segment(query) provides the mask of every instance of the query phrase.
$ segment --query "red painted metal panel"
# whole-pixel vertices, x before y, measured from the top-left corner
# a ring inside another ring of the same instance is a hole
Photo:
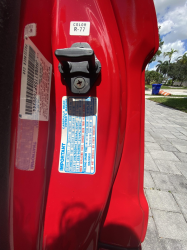
[[[18,249],[73,250],[78,249],[97,250],[98,242],[125,247],[138,247],[145,237],[148,215],[148,207],[143,191],[144,151],[144,70],[146,64],[158,49],[158,33],[153,2],[149,0],[124,1],[120,0],[93,0],[45,1],[27,0],[22,3],[18,50],[17,55],[14,95],[14,104],[12,116],[12,128],[10,181],[11,185],[10,196],[10,211],[11,249]],[[61,80],[61,75],[58,69],[58,61],[54,54],[56,49],[67,48],[78,42],[86,42],[90,44],[102,66],[101,75],[89,93],[81,96],[98,97],[98,114],[96,164],[96,173],[92,175],[62,173],[58,172],[61,140],[62,106],[62,96],[75,96]],[[50,121],[39,121],[39,129],[36,162],[34,171],[24,171],[16,168],[16,148],[19,131],[19,111],[20,89],[24,39],[23,38],[24,26],[30,23],[37,23],[37,35],[30,38],[48,61],[53,64],[54,76],[51,87],[50,114]],[[71,21],[85,21],[90,22],[90,36],[74,36],[69,33]]]
[[[29,171],[21,170],[16,167],[16,150],[19,139],[18,137],[23,131],[22,124],[26,121],[28,130],[27,137],[33,132],[29,129],[32,125],[33,121],[20,119],[19,116],[20,96],[21,84],[22,62],[23,58],[24,34],[24,29],[27,24],[34,23],[37,25],[37,35],[30,38],[35,45],[49,62],[52,63],[51,36],[51,17],[52,1],[39,1],[34,0],[30,1],[22,1],[18,44],[15,74],[14,91],[12,115],[11,153],[10,178],[10,233],[11,249],[18,250],[24,249],[33,250],[39,249],[39,244],[41,237],[42,216],[43,212],[44,194],[46,179],[46,172],[47,166],[46,161],[48,137],[49,123],[48,121],[36,121],[38,128],[38,138],[36,158],[34,171]],[[28,146],[28,142],[26,140],[24,148]],[[20,152],[19,154],[20,158],[24,152]],[[53,105],[53,101],[51,99],[51,106]]]
[[[76,1],[69,0],[65,5],[63,1],[56,1],[54,7],[52,28],[52,48],[54,52],[57,49],[70,47],[74,42],[86,42],[90,44],[102,66],[101,73],[101,77],[88,94],[89,96],[98,97],[98,119],[97,142],[96,165],[96,173],[93,175],[69,174],[60,173],[58,170],[60,149],[62,109],[62,96],[72,96],[68,88],[61,84],[61,77],[58,68],[58,60],[54,57],[55,90],[56,92],[56,119],[55,142],[55,148],[46,209],[43,242],[43,249],[96,249],[98,240],[99,227],[118,164],[123,143],[123,132],[121,124],[121,116],[122,95],[125,95],[122,78],[124,78],[123,67],[125,67],[123,57],[120,58],[121,65],[118,61],[119,55],[123,54],[118,29],[113,11],[109,1],[90,1],[88,0]],[[70,21],[90,21],[90,36],[69,36]],[[117,36],[113,40],[113,35]]]
[[[144,70],[146,65],[158,49],[158,31],[155,11],[153,2],[148,0],[140,1],[133,1],[111,0],[118,25],[124,51],[126,64],[127,90],[127,117],[125,133],[125,138],[122,157],[117,175],[112,189],[112,193],[108,211],[103,227],[100,233],[100,241],[111,245],[115,245],[123,247],[138,247],[144,239],[147,227],[148,215],[148,206],[144,195],[143,188],[144,160],[144,111],[145,107],[144,102]]]

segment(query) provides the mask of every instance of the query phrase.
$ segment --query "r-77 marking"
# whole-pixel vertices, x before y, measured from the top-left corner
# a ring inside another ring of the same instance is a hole
[[[85,27],[80,27],[80,32],[83,31],[84,33]],[[83,29],[83,30],[82,31],[82,29]]]

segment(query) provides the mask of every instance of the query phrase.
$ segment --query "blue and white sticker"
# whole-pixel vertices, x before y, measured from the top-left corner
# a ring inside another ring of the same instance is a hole
[[[86,98],[82,97],[70,97],[64,96],[62,99],[62,125],[61,144],[60,151],[59,168],[59,172],[64,173],[90,174],[96,174],[96,153],[97,131],[97,124],[98,102],[98,97],[90,97]]]

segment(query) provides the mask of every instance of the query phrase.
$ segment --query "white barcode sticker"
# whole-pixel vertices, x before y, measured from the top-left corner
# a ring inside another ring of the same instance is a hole
[[[70,35],[79,36],[89,36],[90,32],[90,22],[81,22],[71,21],[70,24]]]
[[[29,38],[25,39],[23,54],[22,71],[21,84],[20,107],[19,117],[22,119],[48,121],[49,117],[49,110],[50,94],[51,82],[52,66],[46,59],[38,49]]]
[[[24,31],[24,37],[26,38],[27,37],[36,36],[36,23],[33,23],[26,25]]]

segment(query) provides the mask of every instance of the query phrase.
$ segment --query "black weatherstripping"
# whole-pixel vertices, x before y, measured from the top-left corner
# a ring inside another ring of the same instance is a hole
[[[60,49],[59,49],[55,51],[55,55],[60,63],[59,66],[59,70],[61,74],[62,78],[68,86],[72,93],[79,94],[84,94],[88,92],[89,91],[96,81],[100,73],[101,69],[101,65],[99,61],[96,57],[93,50],[92,49],[88,43],[74,43],[70,48]]]

